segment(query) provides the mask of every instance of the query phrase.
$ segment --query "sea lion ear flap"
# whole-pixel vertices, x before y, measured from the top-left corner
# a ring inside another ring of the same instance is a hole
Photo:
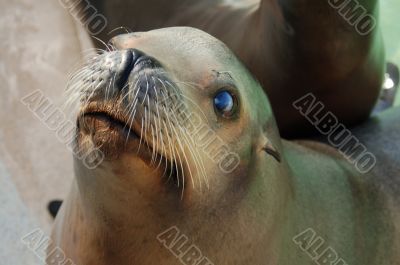
[[[279,152],[273,145],[271,142],[272,141],[267,140],[262,149],[264,151],[268,154],[272,156],[276,161],[280,163],[281,161],[281,156]]]
[[[278,147],[280,147],[280,138],[277,126],[274,119],[272,118],[267,121],[262,128],[260,132],[258,144],[258,148],[262,147],[261,148],[262,152],[266,154],[267,155],[272,156],[277,162],[281,163],[282,159],[282,157],[280,151]]]

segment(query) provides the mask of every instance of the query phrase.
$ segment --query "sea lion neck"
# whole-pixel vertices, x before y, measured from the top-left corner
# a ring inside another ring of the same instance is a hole
[[[369,183],[364,176],[360,173],[334,149],[316,142],[300,142],[296,143],[283,141],[285,158],[291,173],[290,179],[293,195],[287,206],[288,214],[286,222],[284,244],[284,258],[287,264],[306,264],[310,256],[305,253],[300,258],[296,253],[302,251],[300,243],[305,241],[295,241],[308,233],[313,236],[310,240],[310,252],[305,251],[311,255],[319,255],[329,247],[333,247],[338,254],[350,264],[356,264],[361,261],[354,254],[360,246],[366,248],[363,242],[358,242],[354,245],[348,245],[343,242],[354,242],[355,238],[371,231],[378,231],[382,226],[390,227],[390,218],[384,209],[388,208],[387,201],[382,194],[378,192],[379,188]],[[378,240],[391,240],[392,236],[388,233],[380,233]],[[322,242],[319,251],[316,244],[312,249],[311,242],[317,239]],[[378,245],[371,245],[367,248],[373,253],[378,251]],[[325,243],[325,238],[329,238],[329,243]]]

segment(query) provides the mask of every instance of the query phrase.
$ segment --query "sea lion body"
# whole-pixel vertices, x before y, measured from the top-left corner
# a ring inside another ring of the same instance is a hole
[[[157,0],[143,1],[132,0],[128,1],[114,1],[92,0],[99,13],[104,14],[108,22],[107,28],[98,35],[103,41],[108,42],[112,31],[124,26],[135,32],[173,26],[188,26],[198,28],[207,32],[224,42],[232,50],[259,81],[268,95],[281,133],[285,137],[298,137],[317,132],[291,105],[293,101],[307,93],[312,92],[326,104],[346,126],[353,125],[367,119],[378,97],[382,86],[385,63],[383,44],[379,28],[378,11],[378,0],[348,1],[331,0],[322,2],[317,0],[295,1],[244,0],[238,1],[221,0],[215,1],[178,0],[168,1]],[[360,25],[365,25],[364,31],[360,31]],[[101,46],[101,42],[94,42]]]
[[[80,159],[75,159],[75,179],[70,193],[57,217],[49,250],[48,265],[53,256],[51,250],[57,247],[75,264],[142,264],[208,264],[313,264],[331,259],[331,264],[398,264],[399,229],[398,208],[394,202],[399,197],[394,193],[390,195],[380,186],[399,177],[399,171],[375,174],[374,169],[366,176],[360,173],[334,149],[319,143],[293,143],[280,139],[270,105],[261,87],[227,47],[206,33],[190,28],[167,28],[159,30],[117,36],[111,41],[116,50],[99,55],[73,77],[70,88],[80,105],[78,118],[77,143],[85,151],[97,146],[105,153],[105,159],[97,168],[89,169]],[[190,128],[207,128],[207,136],[214,134],[224,144],[217,146],[215,142],[206,142],[208,137],[192,138],[199,135]],[[380,169],[397,163],[398,152],[393,149],[393,153],[378,164]],[[400,136],[393,126],[381,131],[391,134],[391,141],[398,143]],[[320,238],[325,246],[319,249],[309,240]],[[218,153],[230,158],[228,163],[220,157],[215,161]],[[192,120],[197,120],[202,127],[193,126]],[[234,164],[235,157],[229,155],[237,154],[239,164]],[[183,108],[175,109],[176,103],[183,103]],[[396,110],[392,117],[397,118],[400,112]],[[314,233],[312,238],[303,231]]]

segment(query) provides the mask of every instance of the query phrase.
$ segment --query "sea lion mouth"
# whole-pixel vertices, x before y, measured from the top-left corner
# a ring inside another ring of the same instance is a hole
[[[83,113],[81,119],[86,120],[83,122],[86,127],[90,126],[92,127],[92,131],[98,130],[99,128],[99,122],[105,123],[109,124],[111,129],[116,127],[125,133],[122,134],[129,134],[129,137],[141,138],[136,133],[123,119],[119,119],[118,117],[113,115],[110,113],[99,111],[93,111],[91,112],[87,112]],[[78,122],[79,125],[82,122]]]
[[[92,119],[103,120],[109,122],[109,123],[118,127],[122,127],[125,131],[131,133],[138,138],[139,137],[131,126],[128,125],[128,116],[121,111],[115,110],[110,106],[97,102],[93,102],[84,107],[78,116],[78,127],[79,129],[83,119]],[[96,124],[86,123],[84,125],[92,126],[95,131],[97,129]]]
[[[128,146],[132,143],[138,149],[137,153],[147,164],[152,165],[155,156],[164,161],[171,163],[166,156],[153,149],[152,143],[146,140],[141,133],[142,132],[136,130],[127,114],[120,110],[116,110],[114,106],[109,105],[99,102],[91,102],[79,113],[77,120],[77,127],[81,134],[90,136],[95,146],[99,148],[105,153],[106,157],[115,158],[121,153],[125,151]],[[141,148],[141,146],[145,146],[147,148]]]
[[[156,169],[160,169],[164,176],[168,177],[167,182],[175,186],[179,186],[179,183],[182,182],[182,169],[176,163],[165,155],[155,149],[151,141],[147,141],[145,137],[131,124],[129,116],[118,110],[115,110],[111,107],[101,103],[96,103],[92,102],[79,113],[77,120],[77,127],[80,132],[80,137],[78,137],[78,145],[83,134],[91,137],[91,141],[106,155],[104,156],[110,160],[117,159],[120,154],[133,146],[135,154],[150,167]]]

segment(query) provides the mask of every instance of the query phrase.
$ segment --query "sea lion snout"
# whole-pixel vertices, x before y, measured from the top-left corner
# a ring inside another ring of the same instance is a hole
[[[85,108],[89,104],[93,102],[102,102],[106,104],[113,104],[125,108],[135,103],[135,100],[140,101],[141,105],[145,104],[146,96],[148,101],[161,101],[162,98],[166,102],[165,97],[172,97],[171,94],[179,94],[179,89],[169,77],[169,73],[161,64],[158,60],[137,49],[129,48],[127,49],[106,51],[96,56],[87,63],[85,67],[73,75],[70,81],[68,90],[72,95],[73,99],[79,99],[81,108]]]
[[[98,72],[99,74],[99,79],[93,78],[87,81],[95,82],[96,81],[104,81],[112,79],[112,85],[116,88],[123,89],[128,84],[126,84],[132,71],[138,72],[142,70],[147,67],[152,68],[160,67],[160,65],[155,59],[148,56],[141,51],[136,49],[129,48],[127,49],[111,51],[104,53],[98,56],[93,60],[89,62],[90,67],[95,73]]]
[[[103,151],[107,160],[114,161],[123,154],[129,154],[139,157],[152,168],[165,168],[165,175],[173,175],[172,171],[180,171],[179,174],[183,174],[185,166],[182,161],[185,154],[181,154],[173,148],[183,132],[187,117],[178,114],[186,110],[185,101],[181,87],[173,81],[174,77],[157,59],[137,49],[129,48],[118,50],[106,51],[89,61],[83,69],[75,74],[70,82],[71,90],[75,97],[79,97],[80,107],[77,122],[79,131],[78,144],[84,149],[96,147]],[[179,168],[175,167],[176,158],[180,164]]]

